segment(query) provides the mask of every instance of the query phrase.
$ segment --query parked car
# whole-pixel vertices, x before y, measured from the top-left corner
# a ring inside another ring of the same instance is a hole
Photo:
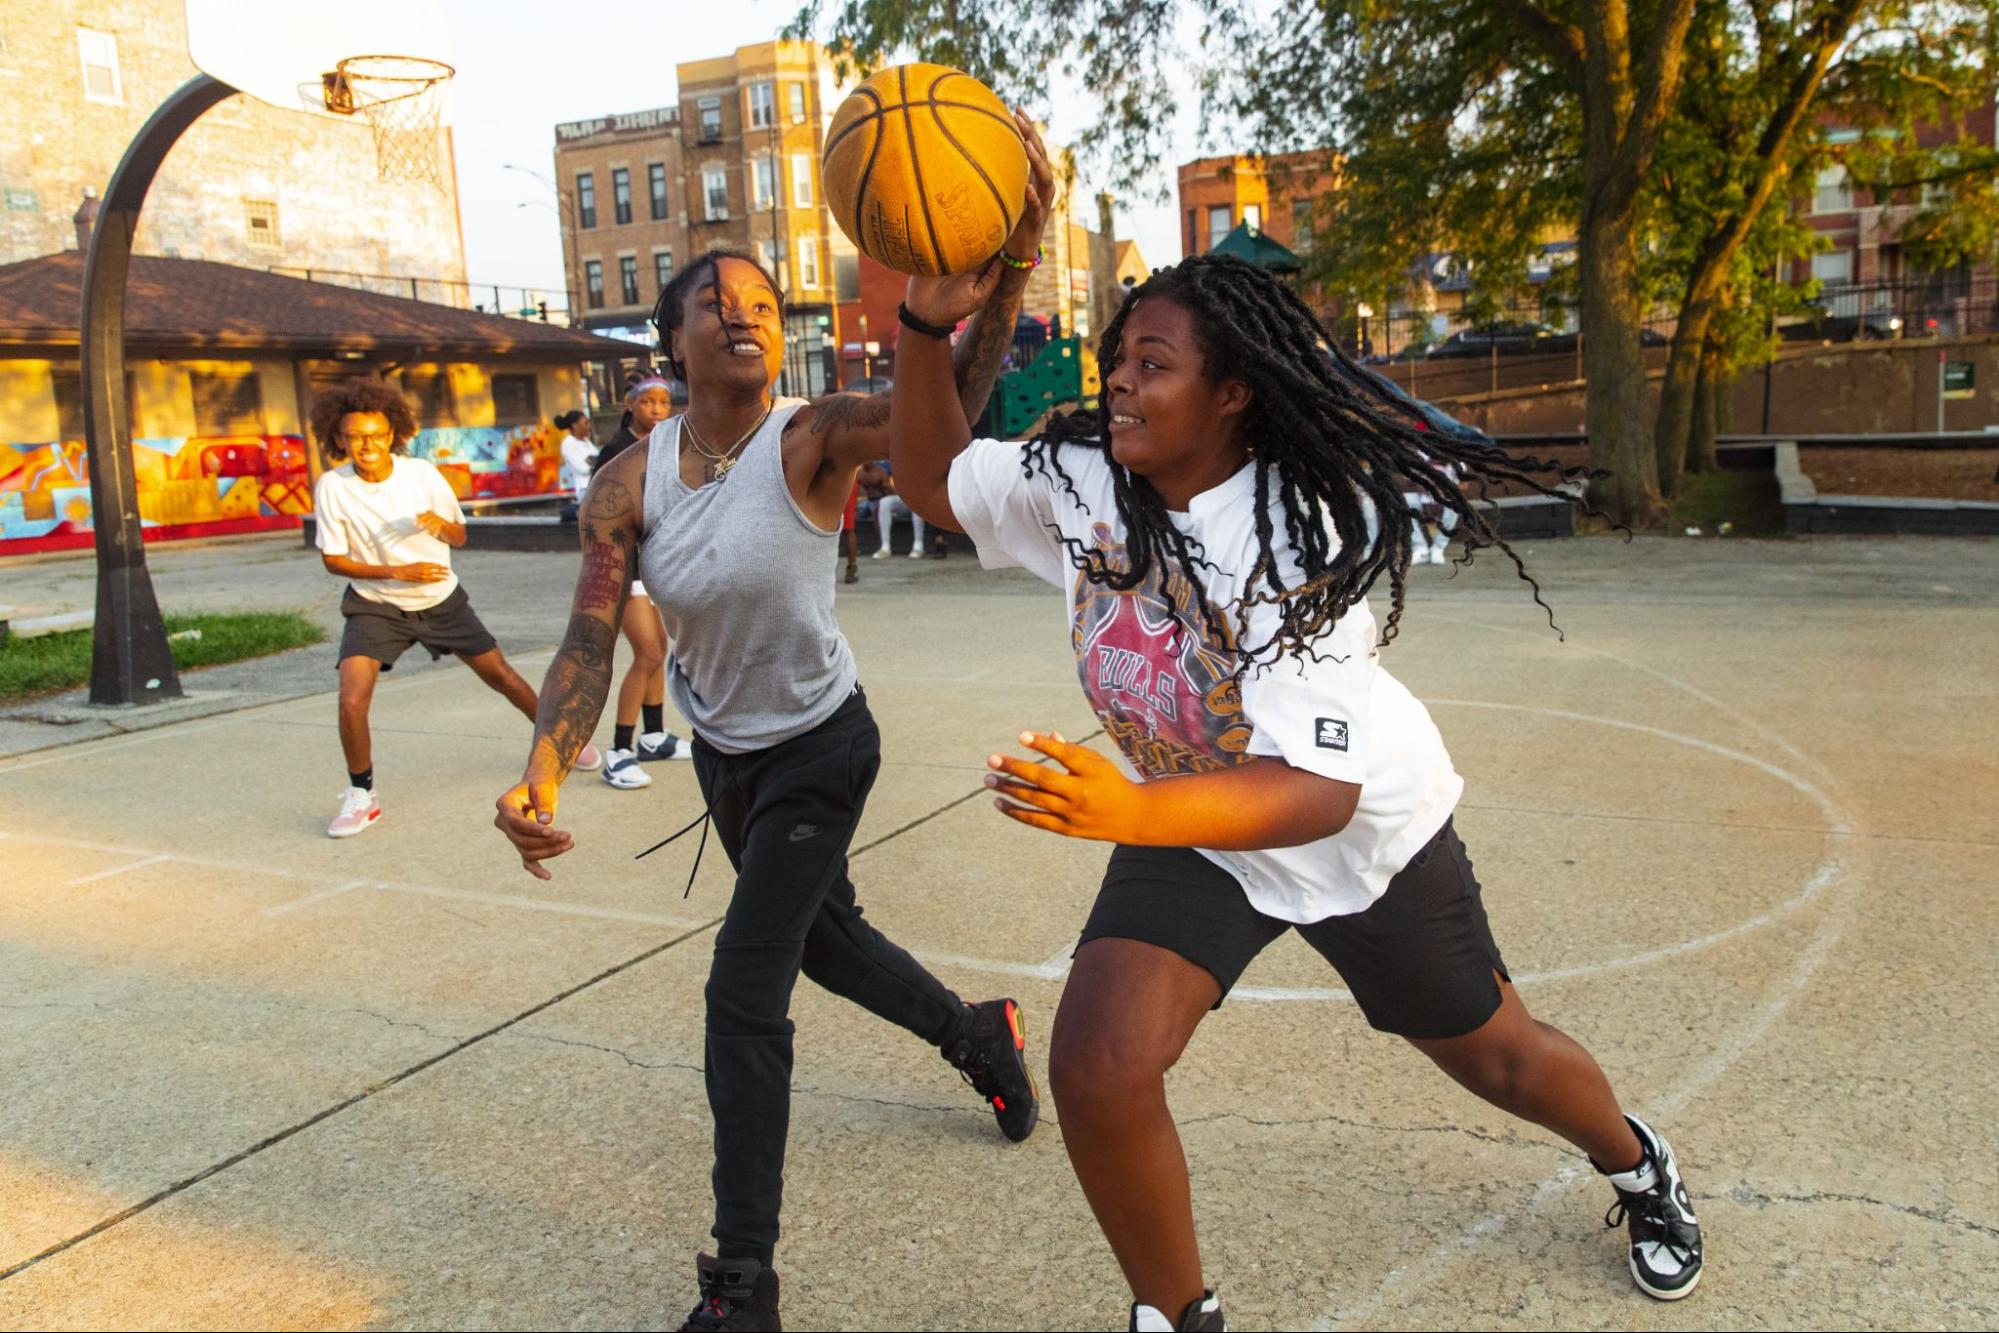
[[[1429,359],[1445,359],[1516,354],[1543,350],[1547,341],[1555,336],[1545,325],[1521,321],[1517,322],[1499,322],[1458,330],[1426,354]]]

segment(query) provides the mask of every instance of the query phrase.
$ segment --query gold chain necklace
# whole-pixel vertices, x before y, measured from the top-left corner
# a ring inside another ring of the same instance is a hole
[[[715,481],[722,481],[739,460],[736,454],[762,427],[774,408],[773,402],[766,406],[762,414],[745,433],[725,449],[719,452],[712,450],[701,437],[691,421],[691,408],[684,420],[684,428],[697,452],[715,466]]]

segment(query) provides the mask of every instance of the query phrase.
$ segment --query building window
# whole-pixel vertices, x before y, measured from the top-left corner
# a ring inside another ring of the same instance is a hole
[[[729,208],[726,170],[717,164],[703,168],[703,181],[706,209],[706,219],[710,221],[725,220],[729,217]]]
[[[635,256],[622,256],[619,260],[619,272],[621,287],[622,305],[633,306],[639,304],[640,299],[638,277],[638,264]]]
[[[595,228],[597,224],[597,209],[593,174],[589,172],[580,172],[576,176],[577,194],[577,205],[579,216],[578,226],[583,229]]]
[[[816,235],[800,236],[798,243],[798,285],[802,288],[817,288],[821,286],[820,260],[820,242]]]
[[[760,156],[752,160],[750,207],[754,211],[770,208],[774,203],[776,191],[773,159],[767,156]]]
[[[1233,225],[1232,209],[1228,206],[1211,206],[1208,210],[1208,230],[1207,247],[1210,251],[1228,235]]]
[[[1817,174],[1813,209],[1814,213],[1829,213],[1849,211],[1854,207],[1853,192],[1844,166],[1836,165],[1820,170]]]
[[[263,435],[265,422],[259,378],[252,369],[245,368],[221,372],[189,372],[196,434],[204,436]]]
[[[628,169],[618,168],[613,170],[612,175],[615,220],[617,225],[628,225],[632,219],[630,176]]]
[[[600,261],[592,260],[585,263],[585,280],[587,305],[591,308],[602,308],[604,304],[603,268]]]
[[[1825,285],[1845,285],[1853,282],[1855,252],[1850,249],[1840,249],[1812,255],[1812,277]]]
[[[795,207],[808,208],[813,205],[812,163],[810,154],[794,154],[790,157],[792,188],[792,202]]]
[[[402,391],[414,414],[419,429],[456,426],[455,398],[449,374],[444,367],[426,366],[402,370]]]
[[[698,98],[698,143],[715,143],[721,141],[722,133],[721,100],[719,96],[709,95]]]
[[[784,268],[776,242],[770,238],[756,242],[756,251],[759,259],[766,271],[775,276],[781,289],[787,285]]]
[[[502,428],[534,424],[540,420],[538,384],[536,375],[525,373],[498,373],[491,376],[491,390],[496,426]]]
[[[835,299],[840,302],[859,301],[861,293],[859,259],[857,254],[849,252],[836,252],[833,257],[833,267],[835,291]]]
[[[773,88],[770,82],[759,82],[749,86],[750,126],[755,129],[769,129],[775,122]]]
[[[249,246],[265,249],[280,249],[282,244],[279,228],[277,204],[272,201],[244,200],[246,229]]]
[[[89,101],[122,105],[122,82],[119,68],[116,36],[80,27],[77,31],[85,99]]]
[[[662,220],[668,218],[668,201],[666,171],[664,163],[653,163],[648,165],[648,172],[652,220]]]
[[[1260,205],[1250,204],[1244,207],[1243,222],[1254,232],[1262,230],[1262,209]]]
[[[804,123],[806,112],[805,85],[800,81],[787,85],[790,121],[794,124]]]
[[[1312,206],[1309,200],[1299,200],[1292,203],[1293,251],[1301,255],[1310,253],[1313,245],[1312,220]]]
[[[1199,251],[1198,236],[1198,222],[1199,214],[1197,209],[1189,209],[1187,213],[1186,252],[1189,256],[1197,255]]]
[[[669,250],[655,250],[653,258],[657,288],[662,291],[672,280],[674,273],[673,253]]]

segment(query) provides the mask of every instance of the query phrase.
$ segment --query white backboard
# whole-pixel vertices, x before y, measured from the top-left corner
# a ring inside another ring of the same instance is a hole
[[[268,0],[185,0],[189,54],[198,69],[261,101],[279,108],[327,116],[321,76],[333,71],[342,59],[363,56],[410,56],[452,63],[446,23],[438,0],[316,0],[310,4],[272,3]],[[445,97],[441,124],[450,124],[450,100]]]

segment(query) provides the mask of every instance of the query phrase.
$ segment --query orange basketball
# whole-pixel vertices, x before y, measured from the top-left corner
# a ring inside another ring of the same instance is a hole
[[[833,217],[861,251],[891,269],[918,276],[971,270],[993,257],[1022,214],[1029,172],[1028,156],[1009,109],[991,90],[965,72],[934,64],[911,63],[882,70],[856,88],[837,109],[828,132],[822,175]]]

